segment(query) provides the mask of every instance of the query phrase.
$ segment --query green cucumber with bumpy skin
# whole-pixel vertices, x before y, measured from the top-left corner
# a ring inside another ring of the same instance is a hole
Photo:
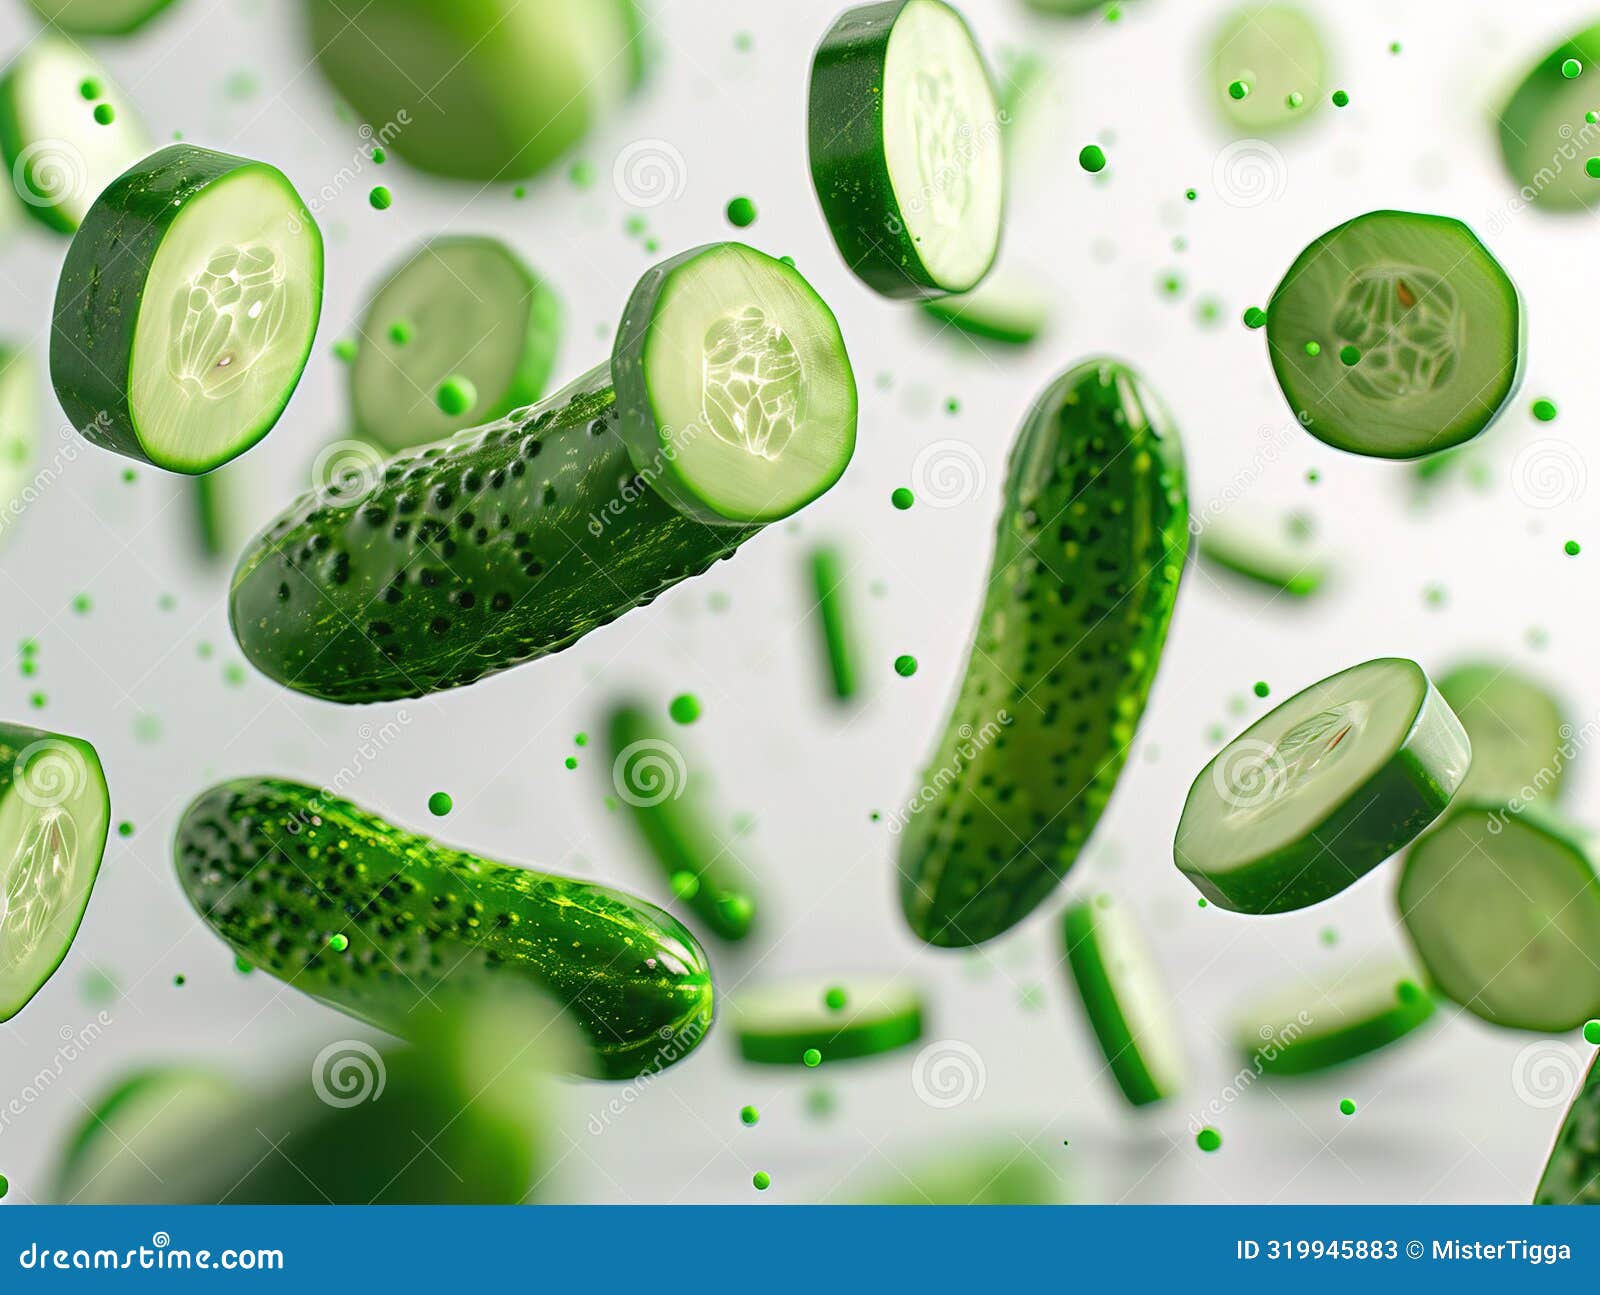
[[[1591,1061],[1578,1092],[1574,1096],[1564,1117],[1533,1197],[1534,1205],[1600,1205],[1600,1052]]]
[[[660,1068],[690,1051],[711,1025],[713,990],[703,951],[682,924],[653,906],[619,891],[487,860],[393,826],[379,817],[309,786],[277,779],[243,779],[213,787],[190,806],[179,827],[176,850],[178,876],[194,908],[240,957],[331,1006],[405,1037],[413,1034],[430,994],[446,984],[472,989],[502,979],[529,983],[555,1000],[585,1033],[592,1049],[587,1073],[623,1079]]]
[[[230,612],[235,635],[249,660],[267,676],[309,695],[346,703],[401,699],[455,687],[556,651],[731,554],[763,524],[791,514],[834,484],[854,451],[857,390],[833,314],[792,267],[737,244],[716,244],[675,257],[643,276],[623,318],[610,366],[601,366],[531,410],[412,452],[305,496],[278,518],[243,557],[234,577]]]
[[[1012,453],[987,592],[964,679],[949,721],[904,821],[899,853],[901,904],[912,930],[928,943],[949,947],[976,944],[1000,934],[1028,915],[1072,867],[1110,798],[1148,696],[1173,610],[1190,538],[1182,451],[1175,427],[1157,398],[1131,368],[1099,358],[1074,367],[1047,388],[1027,417]]]

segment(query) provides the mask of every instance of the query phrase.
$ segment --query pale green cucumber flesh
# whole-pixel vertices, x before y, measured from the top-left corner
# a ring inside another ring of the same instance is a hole
[[[1533,1198],[1534,1205],[1600,1205],[1600,1053],[1596,1053],[1564,1117]]]
[[[898,1153],[888,1157],[896,1168],[859,1192],[846,1189],[846,1200],[864,1205],[917,1206],[1045,1205],[1060,1204],[1062,1190],[1055,1174],[1030,1141],[1020,1135],[969,1146],[942,1145],[937,1152],[911,1160]]]
[[[749,1062],[805,1066],[807,1050],[815,1049],[826,1063],[879,1054],[909,1045],[922,1036],[923,1006],[919,992],[902,982],[866,977],[842,977],[765,985],[739,991],[731,1000],[730,1013],[741,1056]]]
[[[997,271],[970,292],[926,300],[921,307],[931,316],[972,336],[1020,346],[1032,342],[1049,328],[1051,305],[1048,295],[1033,282],[1016,272]]]
[[[39,448],[40,428],[35,366],[29,355],[0,344],[0,544],[20,517],[30,500],[27,496]]]
[[[1206,563],[1225,572],[1295,598],[1308,598],[1321,591],[1329,576],[1329,560],[1301,518],[1258,515],[1238,515],[1235,509],[1208,521],[1199,535],[1199,554]]]
[[[1326,94],[1327,56],[1319,29],[1310,16],[1292,4],[1255,4],[1229,14],[1218,27],[1208,73],[1213,95],[1225,119],[1246,132],[1268,132],[1307,119],[1320,106]],[[1239,98],[1229,88],[1242,82],[1247,92]]]
[[[175,0],[27,0],[31,7],[45,20],[63,31],[76,35],[126,35],[138,29],[173,4]]]
[[[1504,662],[1474,662],[1458,666],[1437,680],[1438,689],[1461,721],[1472,745],[1472,762],[1460,797],[1523,805],[1542,796],[1559,797],[1570,758],[1576,753],[1573,728],[1565,719],[1561,702],[1540,682]]]
[[[1279,991],[1253,1008],[1237,1030],[1238,1045],[1255,1071],[1274,1075],[1308,1074],[1341,1065],[1390,1045],[1425,1024],[1435,1013],[1435,1001],[1403,964],[1364,966],[1286,991]]]
[[[1596,107],[1593,88],[1584,75],[1569,79],[1562,66],[1575,58],[1587,74],[1600,63],[1600,24],[1593,24],[1564,41],[1534,65],[1497,115],[1499,143],[1504,163],[1524,202],[1537,204],[1551,211],[1594,211],[1597,201],[1596,180],[1587,173],[1586,161],[1600,149],[1600,128],[1586,116]]]

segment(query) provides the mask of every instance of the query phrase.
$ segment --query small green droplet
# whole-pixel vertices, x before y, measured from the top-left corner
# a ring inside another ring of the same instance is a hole
[[[814,1068],[820,1065],[822,1061],[822,1054],[817,1048],[808,1048],[803,1052],[802,1059],[804,1065],[810,1068]]]
[[[1581,547],[1578,541],[1574,540],[1567,540],[1563,546],[1566,554],[1570,556],[1577,556],[1581,551]]]
[[[375,165],[382,165],[386,163],[387,157],[386,150],[381,147],[374,147],[371,151],[370,156]]]
[[[1236,79],[1229,84],[1227,88],[1228,95],[1237,102],[1249,96],[1251,89],[1249,83],[1241,79]]]
[[[455,417],[464,415],[476,405],[478,396],[475,386],[468,378],[460,375],[452,375],[444,380],[439,386],[436,392],[436,402],[440,410],[448,416]]]
[[[400,319],[391,324],[388,330],[388,337],[397,347],[406,345],[414,338],[414,327],[409,320]]]
[[[681,870],[672,874],[669,881],[675,896],[682,901],[692,900],[698,893],[700,889],[700,881],[698,876],[686,870]]]
[[[1198,900],[1198,907],[1205,908],[1209,906],[1206,898],[1202,896]]]
[[[915,657],[904,653],[896,658],[894,664],[894,669],[899,676],[909,678],[917,673],[918,663]]]
[[[329,937],[328,944],[335,952],[344,952],[348,947],[349,942],[347,937],[341,933],[334,933]]]
[[[243,957],[235,955],[234,963],[234,967],[237,974],[244,975],[249,975],[253,973],[254,969],[253,965]]]
[[[1584,1040],[1592,1045],[1600,1045],[1600,1020],[1590,1020],[1582,1027]]]
[[[1256,681],[1253,686],[1254,694],[1259,698],[1265,698],[1269,695],[1270,689],[1268,684],[1264,681]]]
[[[1575,79],[1583,72],[1583,64],[1576,58],[1568,57],[1561,65],[1562,76],[1566,79]]]
[[[578,732],[574,738],[574,745],[581,747],[586,746],[589,740],[586,732]]]
[[[1104,150],[1099,146],[1092,143],[1081,148],[1079,155],[1079,163],[1082,169],[1091,174],[1098,173],[1104,170],[1107,164],[1107,158]]]
[[[429,811],[433,816],[442,817],[447,815],[453,810],[453,799],[449,793],[442,791],[437,791],[431,794],[427,802]]]
[[[344,338],[336,341],[333,345],[332,350],[335,358],[342,362],[347,363],[353,362],[357,355],[357,344],[354,339]]]
[[[71,606],[74,612],[81,615],[88,614],[92,609],[92,600],[88,594],[79,594],[74,597]]]
[[[1250,329],[1259,329],[1265,325],[1268,317],[1266,311],[1256,306],[1250,306],[1243,312],[1243,322]]]
[[[726,209],[726,215],[729,222],[739,228],[746,228],[753,224],[757,217],[756,205],[750,197],[738,196],[729,202]]]
[[[771,1183],[770,1175],[764,1171],[758,1171],[753,1175],[752,1182],[757,1191],[766,1191]]]
[[[1555,420],[1558,414],[1557,408],[1553,401],[1546,398],[1541,398],[1534,401],[1531,412],[1536,419],[1542,422],[1550,422]]]
[[[173,983],[175,987],[183,987],[186,983],[186,975],[179,973],[173,977]]]
[[[1222,1144],[1222,1138],[1219,1132],[1213,1127],[1207,1126],[1200,1130],[1196,1136],[1196,1144],[1201,1151],[1209,1153],[1217,1151]]]
[[[8,1195],[9,1189],[9,1181],[4,1174],[0,1174],[0,1199],[4,1199]]]
[[[1291,109],[1297,109],[1304,105],[1304,97],[1302,93],[1298,91],[1291,91],[1286,97],[1285,102],[1287,107]]]
[[[94,107],[93,114],[94,120],[100,125],[110,125],[116,120],[116,110],[110,102],[101,102]]]
[[[1314,358],[1321,354],[1321,347],[1319,343],[1315,341],[1309,341],[1305,343],[1304,348],[1306,355]]]
[[[848,1001],[847,991],[841,987],[833,986],[826,990],[824,996],[824,1002],[827,1008],[832,1011],[840,1011],[844,1009]]]
[[[1197,189],[1191,188],[1185,190],[1185,197],[1187,201],[1192,202],[1196,201],[1198,197]]]
[[[384,186],[375,186],[369,194],[369,202],[373,209],[381,211],[389,209],[393,202],[393,197],[389,189]]]
[[[99,100],[103,94],[103,87],[101,82],[94,78],[86,78],[80,83],[79,90],[80,96],[87,101]]]
[[[702,714],[701,706],[696,696],[685,692],[672,698],[668,708],[669,714],[673,721],[681,725],[693,724]]]
[[[759,1122],[760,1114],[757,1108],[752,1105],[747,1105],[741,1108],[739,1115],[742,1123],[747,1126],[754,1126]]]
[[[1340,1100],[1339,1107],[1342,1114],[1346,1116],[1352,1116],[1356,1110],[1356,1105],[1353,1100],[1347,1098]]]
[[[902,511],[908,510],[913,506],[915,499],[913,492],[907,487],[898,487],[891,494],[891,502],[895,508]]]
[[[1334,106],[1341,108],[1348,106],[1350,99],[1349,95],[1344,89],[1340,89],[1333,92],[1331,99]]]
[[[1361,351],[1352,344],[1346,344],[1341,347],[1339,354],[1341,362],[1347,367],[1353,367],[1359,363],[1361,358]]]
[[[117,831],[119,836],[123,838],[129,838],[134,835],[135,829],[134,824],[128,821],[123,821],[118,824]]]

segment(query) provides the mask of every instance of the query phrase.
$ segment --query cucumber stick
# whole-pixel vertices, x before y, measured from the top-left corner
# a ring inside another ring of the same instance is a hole
[[[1206,564],[1266,588],[1296,598],[1309,598],[1322,589],[1329,575],[1329,563],[1313,534],[1307,518],[1296,516],[1237,515],[1234,509],[1210,519],[1199,535],[1199,554]]]
[[[391,825],[373,814],[304,785],[270,778],[232,781],[209,790],[190,806],[179,828],[176,851],[178,874],[194,909],[243,959],[335,1008],[405,1037],[413,1033],[428,996],[448,982],[468,989],[501,979],[525,982],[548,994],[582,1028],[592,1050],[584,1071],[606,1078],[627,1078],[668,1065],[696,1045],[712,1021],[712,986],[703,951],[680,923],[650,904],[610,889],[479,858]]]
[[[269,165],[183,144],[153,154],[116,179],[97,200],[67,252],[56,297],[50,361],[54,387],[70,420],[91,443],[174,472],[193,474],[209,471],[249,449],[277,423],[309,357],[321,309],[323,266],[321,234],[286,177]]]
[[[1499,142],[1503,159],[1522,199],[1551,211],[1585,212],[1593,209],[1596,180],[1586,172],[1586,162],[1595,150],[1586,114],[1595,108],[1592,71],[1600,62],[1600,23],[1594,23],[1560,43],[1533,66],[1497,115]],[[1576,60],[1583,74],[1569,78],[1564,69],[1570,60]]]
[[[895,981],[860,977],[829,980],[806,980],[760,986],[741,991],[733,998],[731,1010],[741,1056],[747,1061],[764,1064],[807,1065],[807,1052],[814,1049],[826,1063],[889,1052],[917,1041],[923,1032],[923,1003],[916,989]]]
[[[1572,727],[1565,719],[1562,703],[1539,681],[1503,662],[1469,662],[1458,666],[1438,679],[1438,689],[1462,722],[1472,745],[1472,763],[1460,794],[1463,799],[1483,799],[1502,803],[1527,802],[1546,794],[1552,799],[1559,797],[1570,758],[1576,754]]]
[[[1600,1205],[1600,1053],[1596,1053],[1564,1117],[1533,1198],[1534,1205]]]
[[[74,35],[103,36],[126,35],[138,29],[171,6],[175,0],[27,0],[41,18],[63,31]]]
[[[30,215],[63,234],[75,231],[102,190],[147,152],[152,144],[135,110],[99,63],[70,41],[47,35],[30,43],[13,59],[0,79],[0,149],[16,192]]]
[[[440,237],[424,245],[391,274],[372,299],[360,327],[361,342],[350,370],[352,406],[358,433],[392,453],[429,443],[461,428],[499,418],[545,394],[553,369],[560,335],[561,307],[553,291],[511,249],[492,237]],[[454,414],[441,407],[441,390],[448,381],[471,399],[467,408]]]
[[[998,252],[1004,207],[1005,171],[999,109],[986,64],[963,17],[941,0],[886,0],[845,10],[825,36],[813,58],[809,106],[809,154],[813,182],[830,230],[847,265],[864,283],[886,297],[915,299],[969,291],[986,276]]]
[[[1415,1031],[1435,1014],[1435,1000],[1403,965],[1362,967],[1322,981],[1279,992],[1257,1006],[1237,1028],[1240,1050],[1258,1073],[1287,1076],[1307,1074],[1332,1068],[1384,1048]]]
[[[396,459],[358,484],[338,483],[303,497],[269,527],[235,572],[231,604],[232,627],[246,655],[263,673],[299,691],[341,703],[392,700],[458,686],[558,650],[728,555],[765,524],[794,512],[835,483],[854,451],[856,386],[834,316],[793,268],[735,243],[693,249],[643,277],[622,320],[610,367],[598,368],[531,410]]]
[[[910,806],[899,848],[901,904],[913,932],[936,946],[968,946],[996,936],[1029,914],[1065,875],[1090,837],[1125,762],[1165,641],[1190,538],[1184,468],[1177,432],[1157,398],[1132,370],[1098,358],[1071,369],[1049,386],[1030,411],[1012,452],[993,561],[973,647],[953,711]]]
[[[39,446],[39,414],[35,366],[28,354],[0,343],[0,543],[6,535],[28,501],[24,496],[33,474]]]
[[[810,593],[814,601],[813,614],[825,661],[829,693],[839,703],[851,702],[859,693],[861,652],[852,600],[849,593],[847,563],[843,551],[835,545],[825,544],[814,549],[809,558]]]
[[[101,863],[110,827],[110,803],[103,771],[94,748],[87,741],[0,722],[0,1022],[18,1014],[56,971],[69,950],[84,915]]]

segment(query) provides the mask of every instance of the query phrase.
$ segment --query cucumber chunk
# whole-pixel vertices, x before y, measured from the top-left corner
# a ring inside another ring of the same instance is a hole
[[[1466,730],[1472,746],[1472,762],[1460,797],[1507,803],[1530,801],[1547,793],[1552,801],[1560,795],[1568,761],[1575,752],[1572,727],[1566,722],[1560,702],[1541,683],[1503,662],[1464,663],[1438,679],[1437,687]]]
[[[25,353],[0,343],[0,543],[20,517],[29,500],[24,496],[33,474],[39,446],[39,414],[36,383],[37,377],[32,359]]]
[[[888,0],[849,9],[836,20],[815,53],[811,75],[809,115],[810,163],[813,182],[831,233],[846,263],[869,287],[890,298],[922,298],[969,291],[986,276],[999,249],[1004,204],[1005,171],[998,105],[986,65],[964,18],[941,0]]]
[[[1313,436],[1341,450],[1380,458],[1411,459],[1443,451],[1472,439],[1492,424],[1513,398],[1521,382],[1525,347],[1525,315],[1518,289],[1468,225],[1448,217],[1376,210],[1342,224],[1314,241],[1296,260],[1270,299],[1266,331],[1275,376],[1292,411]]]
[[[622,892],[484,859],[395,827],[379,817],[309,786],[276,779],[241,779],[212,788],[190,805],[178,829],[176,856],[179,879],[197,913],[244,959],[338,1010],[405,1037],[413,1036],[429,996],[447,984],[470,993],[495,980],[523,981],[554,999],[583,1031],[592,1047],[584,1072],[607,1078],[628,1078],[664,1067],[691,1051],[711,1025],[713,990],[703,951],[683,925],[657,908]],[[348,941],[342,950],[329,942],[336,933]]]
[[[272,166],[188,145],[175,145],[153,154],[118,178],[96,201],[68,250],[56,297],[50,356],[52,381],[67,416],[91,443],[167,470],[193,475],[211,470],[253,447],[277,423],[304,370],[320,317],[324,257],[320,232],[288,180]]]
[[[1596,1054],[1564,1117],[1533,1198],[1534,1205],[1600,1205],[1600,1054]]]
[[[99,63],[69,41],[44,36],[30,43],[13,59],[0,82],[0,149],[16,192],[29,214],[49,227],[67,234],[76,230],[102,190],[151,148],[149,137],[135,110]],[[104,125],[94,114],[104,104],[114,116]]]
[[[1079,16],[1103,10],[1108,7],[1112,0],[1024,0],[1027,7],[1039,13],[1057,16]]]
[[[1276,993],[1253,1009],[1237,1030],[1238,1046],[1257,1073],[1285,1076],[1313,1073],[1338,1066],[1388,1046],[1419,1028],[1435,1014],[1435,1000],[1402,964],[1363,967],[1344,974]]]
[[[1553,1033],[1575,1028],[1600,1015],[1600,974],[1592,955],[1600,945],[1600,880],[1596,876],[1597,855],[1590,836],[1531,809],[1514,815],[1494,803],[1470,802],[1457,808],[1407,854],[1398,892],[1400,914],[1417,953],[1439,991],[1488,1022],[1512,1028]]]
[[[915,989],[895,981],[866,978],[843,978],[827,980],[809,980],[761,986],[741,991],[733,998],[730,1010],[741,1056],[747,1061],[766,1064],[804,1065],[806,1051],[815,1049],[826,1063],[878,1054],[909,1045],[921,1037],[923,1017],[922,997]]]
[[[45,984],[64,960],[82,921],[101,864],[110,826],[110,803],[103,771],[94,748],[84,740],[0,722],[0,1022],[16,1016]]]
[[[1049,327],[1051,310],[1050,300],[1034,281],[1020,275],[996,272],[970,292],[923,301],[922,308],[934,318],[981,339],[1021,346],[1036,340]]]
[[[1287,4],[1250,5],[1225,16],[1214,38],[1209,77],[1217,105],[1229,123],[1246,132],[1271,132],[1307,119],[1321,104],[1326,94],[1327,56],[1318,25],[1301,9]],[[1245,96],[1236,98],[1229,88],[1240,81],[1248,88]]]
[[[859,1196],[847,1186],[846,1191],[852,1203],[867,1205],[913,1206],[1051,1205],[1060,1203],[1062,1192],[1056,1176],[1025,1138],[1019,1137],[974,1145],[940,1146],[937,1153],[916,1159],[900,1154],[893,1155],[894,1175],[865,1187]]]
[[[267,676],[309,695],[346,703],[400,699],[455,687],[561,649],[733,552],[765,522],[799,508],[838,480],[854,449],[856,388],[837,322],[793,268],[740,245],[722,244],[687,253],[646,276],[622,323],[610,367],[601,366],[529,411],[401,457],[301,498],[276,520],[241,561],[234,577],[230,610],[234,632],[248,659]]]
[[[625,99],[641,74],[643,50],[633,0],[400,0],[305,0],[312,50],[333,88],[373,126],[394,125],[384,132],[395,152],[418,169],[445,176],[488,182],[507,182],[532,176],[564,154]]]
[[[1069,906],[1063,917],[1063,935],[1069,966],[1089,1022],[1113,1076],[1127,1101],[1136,1107],[1160,1101],[1176,1093],[1183,1085],[1186,1068],[1171,1004],[1142,935],[1131,915],[1105,893]]]
[[[1529,71],[1497,116],[1500,151],[1509,174],[1519,187],[1522,199],[1553,211],[1592,211],[1597,197],[1597,181],[1586,172],[1586,158],[1594,152],[1585,115],[1597,105],[1592,79],[1593,69],[1600,64],[1600,23],[1593,24],[1562,42]],[[1563,65],[1576,58],[1586,74],[1572,79],[1563,74]]]
[[[1381,658],[1341,671],[1293,696],[1245,730],[1208,763],[1191,786],[1176,833],[1174,855],[1177,866],[1210,901],[1229,910],[1255,914],[1281,913],[1318,903],[1345,889],[1419,836],[1447,806],[1465,778],[1471,755],[1467,734],[1421,668],[1409,659]]]
[[[492,237],[440,237],[424,245],[390,276],[373,297],[360,327],[361,343],[350,369],[352,404],[358,432],[392,453],[435,441],[463,427],[497,419],[545,394],[560,341],[561,306],[554,292],[511,249]],[[477,400],[461,415],[445,413],[437,399],[441,384],[452,378],[465,379]]]
[[[1011,455],[986,594],[963,680],[946,727],[907,806],[890,824],[901,836],[898,857],[902,909],[913,932],[932,945],[971,946],[1000,934],[1031,913],[1065,876],[1090,838],[1126,760],[1160,659],[1190,541],[1182,449],[1169,415],[1134,370],[1097,358],[1068,370],[1044,391],[1024,421]]]
[[[74,35],[113,36],[132,33],[171,6],[174,0],[27,0],[41,18],[63,31]]]
[[[1309,598],[1321,590],[1329,577],[1329,564],[1306,519],[1298,516],[1276,517],[1252,514],[1241,515],[1237,508],[1211,519],[1199,535],[1199,553],[1205,563],[1279,593],[1298,598]]]
[[[833,545],[822,545],[812,551],[808,564],[815,619],[822,645],[829,689],[833,700],[840,702],[851,702],[859,692],[861,650],[852,601],[848,593],[847,563],[842,550]]]

